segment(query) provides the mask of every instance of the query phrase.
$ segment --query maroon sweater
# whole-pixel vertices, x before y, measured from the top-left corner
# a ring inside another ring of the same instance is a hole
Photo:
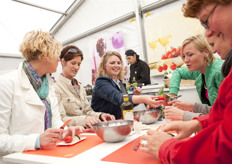
[[[218,93],[218,97],[212,107],[209,115],[205,115],[197,118],[200,122],[203,129],[195,136],[187,140],[182,140],[172,139],[167,141],[160,147],[159,156],[163,163],[190,164],[203,164],[207,163],[212,164],[223,164],[232,163],[232,73],[230,73],[224,80],[221,84]]]

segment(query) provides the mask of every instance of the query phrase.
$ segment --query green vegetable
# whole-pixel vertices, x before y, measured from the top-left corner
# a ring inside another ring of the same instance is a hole
[[[164,98],[169,98],[171,97],[163,92],[164,88],[164,86],[163,86],[159,89],[158,94],[158,96],[164,96]]]
[[[163,86],[159,89],[158,94],[158,96],[162,96],[160,95],[163,94],[164,86]]]
[[[133,87],[137,87],[139,85],[136,83],[132,83],[131,86]]]
[[[126,85],[126,90],[129,91],[130,85],[128,85],[127,87]]]

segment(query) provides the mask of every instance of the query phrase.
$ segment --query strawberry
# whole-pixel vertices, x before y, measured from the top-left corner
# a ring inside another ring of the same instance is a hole
[[[176,48],[174,48],[170,51],[175,52],[176,52]]]
[[[165,63],[163,66],[163,70],[167,70],[168,67]]]
[[[161,60],[167,59],[166,58],[165,53],[161,58]]]
[[[173,58],[174,57],[172,53],[171,53],[168,58]]]
[[[159,72],[162,72],[163,71],[163,67],[161,66],[159,66],[158,69]]]
[[[177,66],[174,62],[170,67],[171,70],[175,70],[177,67]]]

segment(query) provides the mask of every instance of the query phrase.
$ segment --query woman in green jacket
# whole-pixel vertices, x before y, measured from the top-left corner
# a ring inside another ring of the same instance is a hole
[[[200,99],[202,103],[207,105],[212,106],[217,97],[218,93],[218,89],[220,85],[224,78],[221,73],[221,69],[223,62],[222,60],[214,57],[211,48],[203,35],[193,36],[188,38],[183,42],[181,52],[181,56],[187,67],[183,68],[178,68],[173,72],[172,77],[170,83],[169,94],[173,95],[177,95],[179,90],[180,84],[181,79],[187,79],[196,80],[196,88]]]

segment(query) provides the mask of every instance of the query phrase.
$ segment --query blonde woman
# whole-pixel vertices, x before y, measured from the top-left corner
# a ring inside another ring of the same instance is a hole
[[[122,116],[120,106],[123,102],[123,95],[128,93],[127,92],[125,86],[125,84],[123,84],[124,74],[123,67],[124,69],[123,62],[121,56],[118,52],[112,51],[110,51],[105,54],[101,59],[98,69],[98,77],[96,80],[95,85],[93,89],[91,106],[95,112],[102,112],[109,113],[115,116],[116,119],[120,119]],[[134,104],[144,103],[155,107],[159,106],[164,102],[160,101],[156,101],[152,99],[156,97],[157,96],[145,95],[129,95],[129,101],[133,103]]]
[[[173,72],[170,84],[170,91],[169,93],[173,95],[177,95],[178,93],[181,79],[187,79],[196,80],[196,88],[200,99],[202,103],[207,105],[212,106],[217,97],[218,93],[218,89],[220,85],[224,78],[221,72],[221,68],[223,64],[222,60],[214,57],[211,48],[208,43],[206,39],[203,35],[195,35],[197,36],[192,36],[184,40],[181,51],[181,56],[187,67],[183,68],[178,68]],[[167,107],[165,111],[165,115],[167,119],[182,120],[190,120],[195,117],[202,115],[202,113],[195,113],[179,110],[177,108]]]
[[[53,86],[53,80],[49,74],[55,72],[59,61],[59,55],[62,48],[61,43],[54,38],[49,32],[44,32],[40,30],[33,30],[26,34],[23,41],[20,46],[20,51],[25,59],[18,69],[0,77],[0,154],[3,155],[9,153],[45,148],[48,148],[55,145],[59,137],[67,135],[74,135],[74,133],[79,134],[83,129],[83,127],[71,127],[67,130],[63,130],[59,128],[63,123],[61,120],[58,109],[58,105]]]

